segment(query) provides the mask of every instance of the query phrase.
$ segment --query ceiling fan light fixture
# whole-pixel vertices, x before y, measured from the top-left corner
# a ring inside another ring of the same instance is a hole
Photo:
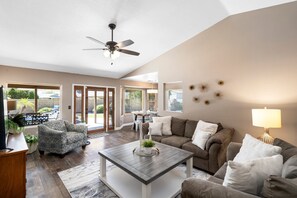
[[[103,55],[107,58],[109,58],[113,60],[118,58],[120,55],[121,54],[117,51],[104,50]]]

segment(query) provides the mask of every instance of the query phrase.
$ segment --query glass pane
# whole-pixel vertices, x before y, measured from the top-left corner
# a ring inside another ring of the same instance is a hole
[[[13,88],[9,89],[7,94],[8,100],[8,108],[9,114],[24,113],[34,113],[35,111],[35,91],[34,89],[24,88]]]
[[[142,90],[132,89],[126,89],[125,92],[125,113],[130,113],[134,111],[142,111]]]
[[[178,112],[182,112],[183,110],[183,96],[182,83],[166,83],[164,84],[165,90],[165,110],[170,111]]]
[[[113,120],[114,109],[113,108],[113,99],[114,101],[113,91],[109,91],[108,94],[108,112],[109,110],[108,115],[108,128],[113,128],[114,125]]]
[[[104,128],[104,108],[105,110],[104,105],[104,91],[97,91],[96,104],[96,127],[97,129],[101,129]]]
[[[60,94],[60,90],[42,89],[37,89],[37,113],[39,113],[43,115],[47,115],[49,116],[49,120],[54,120],[58,119],[59,115],[59,106]]]
[[[88,119],[88,124],[94,124],[95,122],[95,111],[96,113],[94,106],[95,108],[95,92],[96,91],[88,90],[88,99],[87,103],[88,105],[87,109],[88,111],[87,113],[88,117],[87,121]]]
[[[75,90],[75,124],[84,122],[83,117],[83,108],[82,104],[83,96],[82,90]]]
[[[148,110],[153,111],[155,111],[156,113],[157,109],[157,94],[155,93],[148,93],[148,99],[147,103],[149,104],[147,104]]]

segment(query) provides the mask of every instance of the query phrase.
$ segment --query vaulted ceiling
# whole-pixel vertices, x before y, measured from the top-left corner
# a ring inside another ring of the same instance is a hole
[[[36,0],[0,0],[0,65],[4,65],[82,74],[115,78],[119,78],[152,60],[227,17],[231,15],[291,2],[294,0],[186,0],[161,0],[155,1],[137,0]],[[110,41],[110,31],[107,25],[112,22],[117,24],[114,34],[114,40],[118,42],[128,39],[132,39],[135,43],[126,49],[140,52],[140,56],[131,56],[123,54],[111,64],[110,59],[104,57],[102,51],[84,51],[83,48],[94,48],[103,46],[85,38],[90,36],[104,42]]]

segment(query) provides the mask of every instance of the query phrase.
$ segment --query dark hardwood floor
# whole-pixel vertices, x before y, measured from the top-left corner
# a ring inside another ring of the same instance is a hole
[[[64,186],[57,173],[64,170],[77,166],[86,162],[93,161],[96,159],[99,159],[98,151],[102,149],[108,148],[133,141],[139,139],[139,133],[130,130],[130,127],[126,127],[126,128],[120,131],[111,132],[110,135],[95,139],[88,139],[92,143],[87,146],[83,151],[81,147],[69,152],[62,160],[59,155],[44,153],[46,154],[40,158],[38,151],[34,152],[33,154],[27,155],[27,186],[26,184],[27,196],[29,198],[34,197],[51,198],[70,197],[70,196],[67,190]]]

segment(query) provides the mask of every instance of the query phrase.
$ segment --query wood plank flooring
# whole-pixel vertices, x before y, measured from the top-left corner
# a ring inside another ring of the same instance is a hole
[[[67,190],[64,186],[57,173],[57,172],[71,168],[89,161],[93,161],[99,158],[98,151],[103,149],[108,148],[133,141],[139,139],[139,133],[130,130],[126,128],[120,131],[111,132],[110,135],[95,139],[88,139],[92,143],[87,146],[85,150],[82,150],[81,147],[74,150],[70,152],[62,159],[58,155],[46,153],[40,158],[38,151],[33,153],[34,154],[27,155],[27,183],[26,187],[27,193],[27,198],[40,198],[61,198],[66,198],[70,197],[70,196]]]

